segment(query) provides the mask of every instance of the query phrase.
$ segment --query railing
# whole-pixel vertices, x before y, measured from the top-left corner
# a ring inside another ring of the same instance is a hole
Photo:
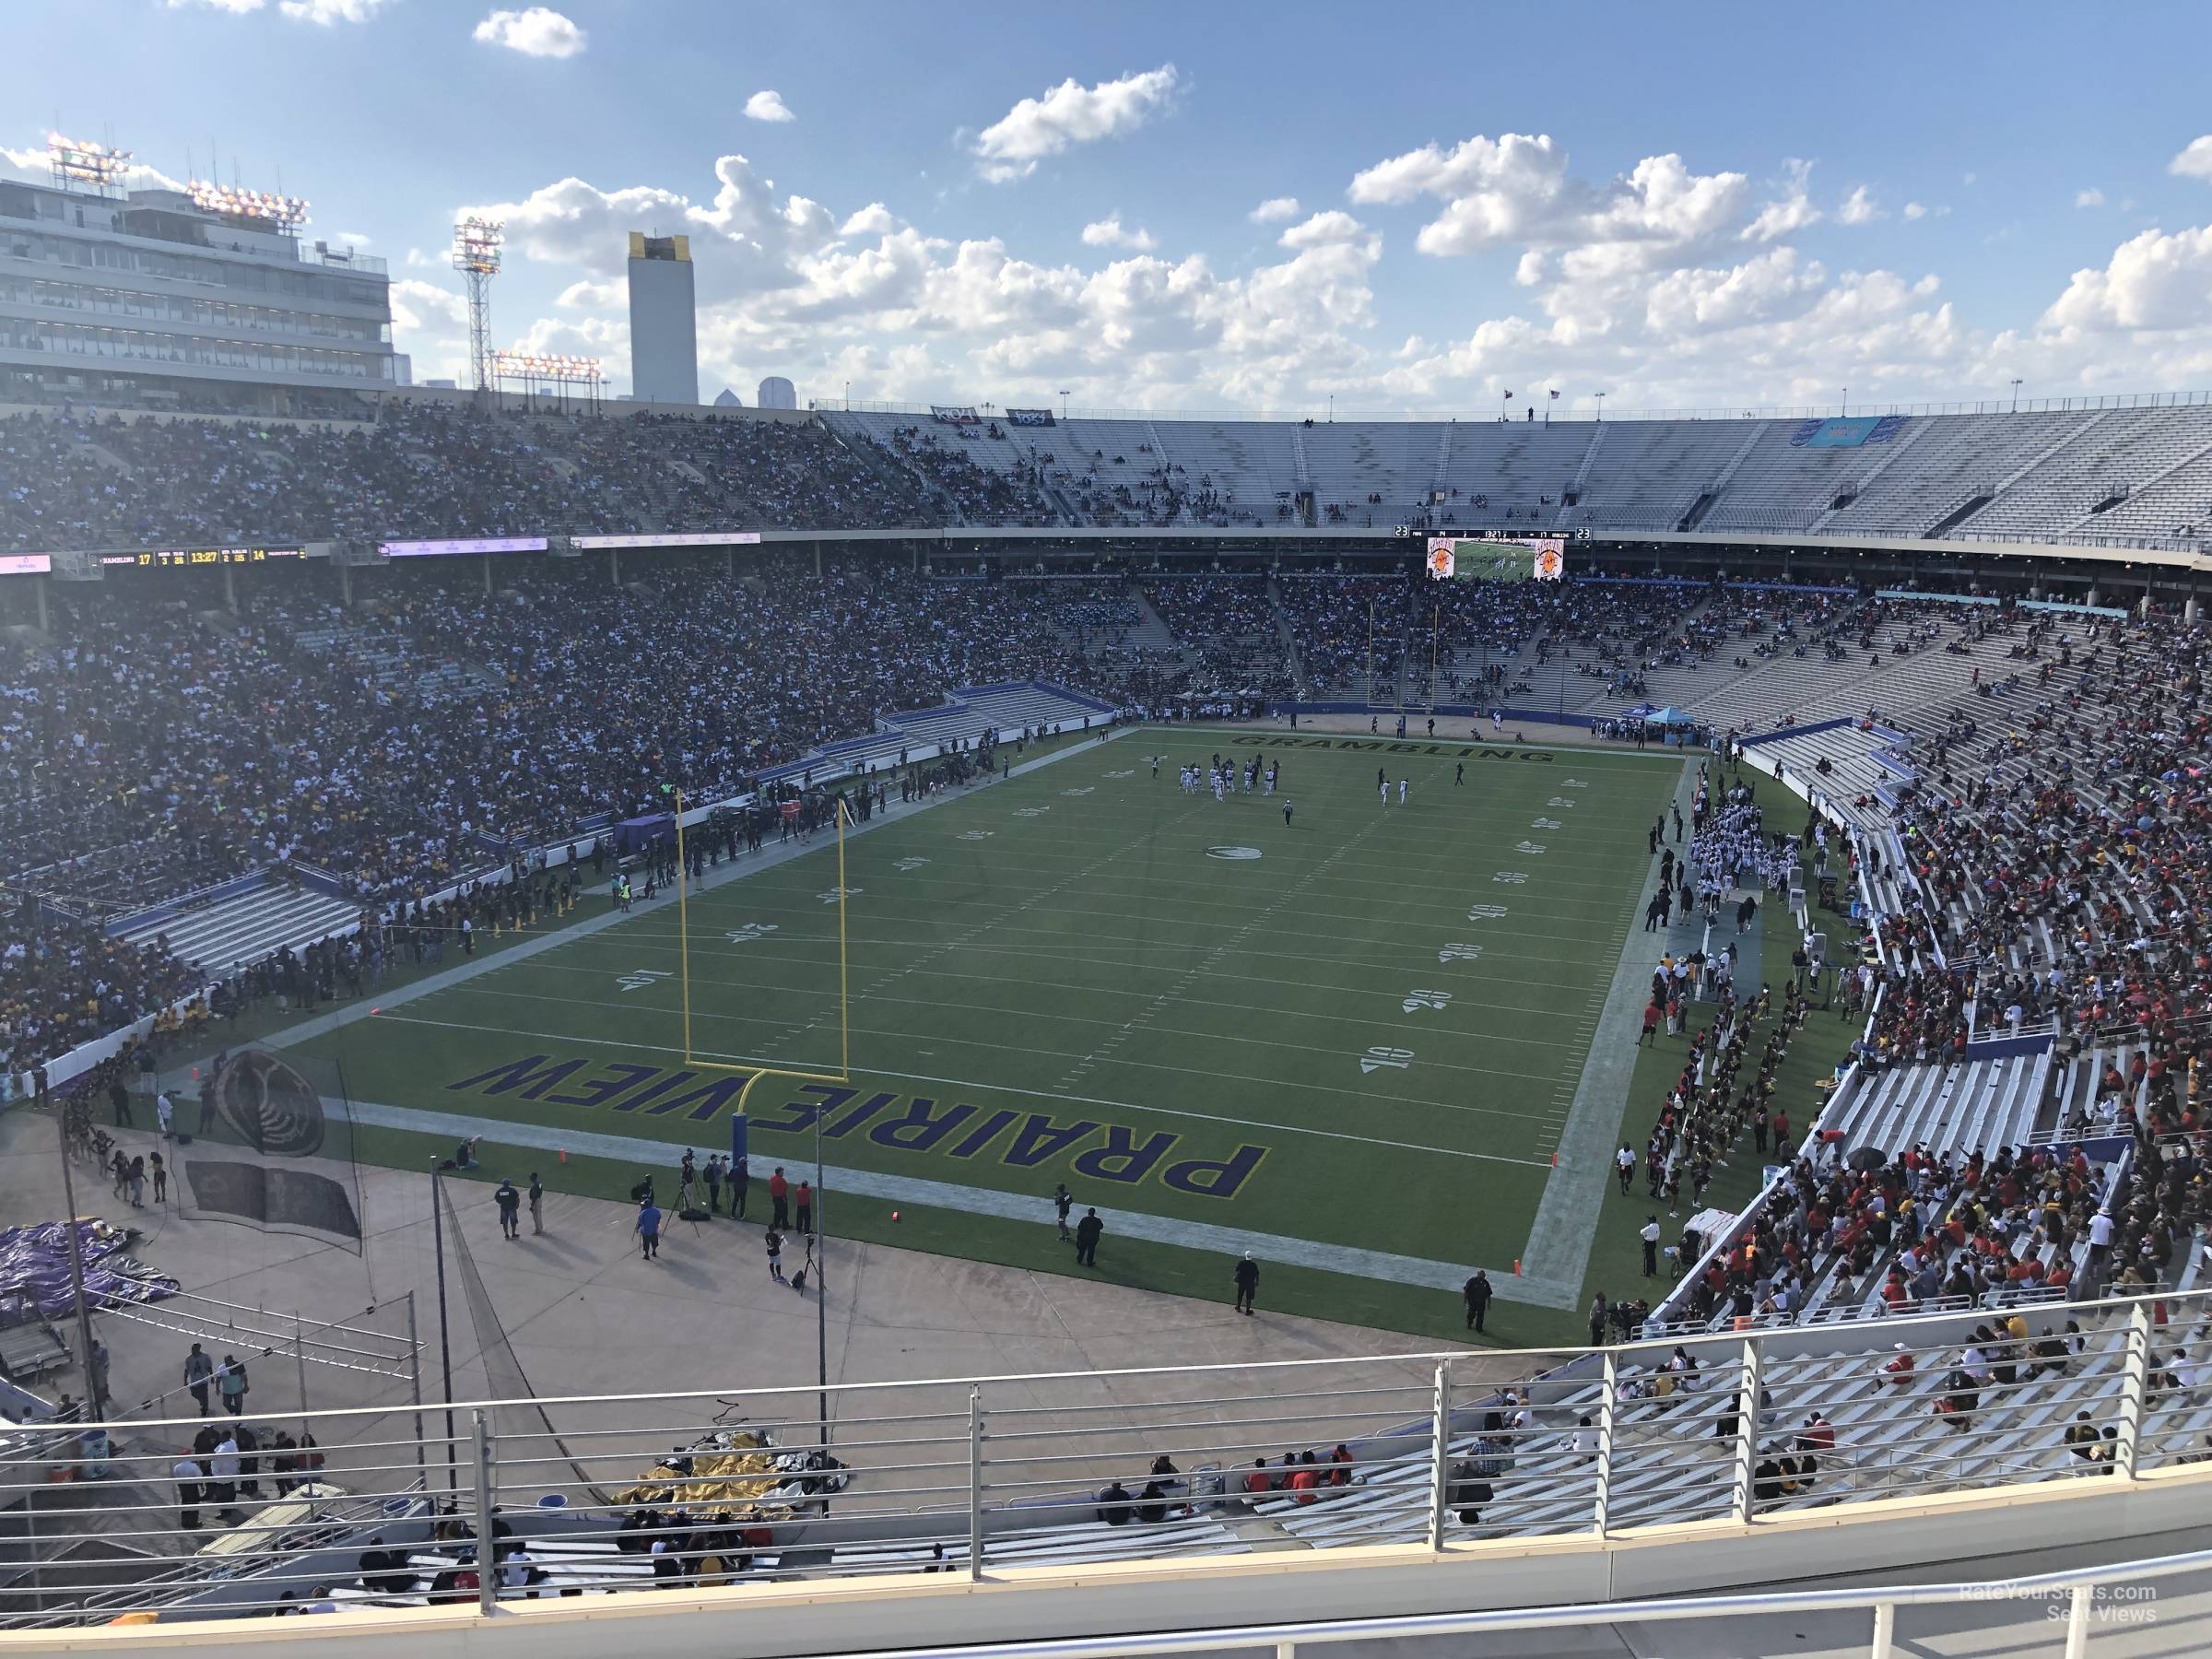
[[[2212,404],[2212,391],[2088,394],[2052,398],[2004,398],[1904,403],[1866,402],[1846,408],[1839,405],[1759,406],[1710,406],[1649,409],[1606,408],[1594,398],[1564,397],[1550,408],[1552,420],[1606,420],[1613,422],[1660,420],[1796,420],[1860,416],[1900,415],[1920,417],[2062,412]],[[1062,413],[1062,421],[1181,419],[1251,423],[1263,421],[1420,424],[1455,423],[1484,426],[1501,424],[1496,406],[1468,410],[1335,409],[1332,406],[1250,410],[1100,407]],[[884,414],[932,419],[932,406],[847,400],[811,400],[807,406],[818,414],[857,413]],[[984,401],[969,406],[989,419],[999,406]],[[1527,424],[1518,412],[1507,424],[1518,428]]]
[[[877,1659],[1148,1659],[1272,1648],[1277,1659],[1295,1659],[1300,1651],[1349,1641],[1382,1643],[1432,1638],[1489,1636],[1548,1630],[1594,1630],[1630,1625],[1860,1612],[1871,1615],[1867,1659],[1893,1659],[1899,1608],[1968,1604],[2024,1605],[2020,1616],[2045,1629],[2062,1623],[2065,1659],[2082,1659],[2102,1607],[2113,1625],[2140,1630],[2156,1606],[2141,1588],[2150,1582],[2212,1571],[2212,1552],[2195,1552],[2030,1576],[1930,1585],[1897,1585],[1788,1593],[1613,1601],[1546,1607],[1263,1624],[1107,1637],[886,1650]]]
[[[981,1580],[995,1568],[1241,1554],[1255,1527],[1280,1547],[1393,1544],[1457,1550],[1518,1538],[1633,1536],[1653,1526],[1743,1529],[1811,1507],[1841,1523],[1863,1502],[2080,1479],[2107,1493],[2199,1461],[2212,1429],[2212,1402],[2171,1373],[2170,1350],[2212,1305],[2194,1294],[2035,1308],[2030,1345],[1974,1336],[1985,1311],[1641,1342],[1575,1355],[1485,1352],[747,1391],[747,1395],[654,1394],[286,1413],[281,1425],[312,1430],[319,1465],[278,1471],[268,1428],[252,1453],[218,1446],[181,1469],[178,1448],[236,1419],[124,1418],[59,1458],[22,1448],[0,1452],[0,1503],[31,1515],[0,1547],[16,1571],[13,1625],[54,1628],[144,1611],[183,1620],[330,1605],[453,1604],[779,1580],[949,1571]],[[56,1463],[106,1475],[54,1500]],[[1978,1340],[1984,1369],[1962,1393],[1949,1372]],[[89,1564],[52,1545],[97,1535],[104,1556]],[[136,1581],[117,1584],[115,1553],[142,1562]]]

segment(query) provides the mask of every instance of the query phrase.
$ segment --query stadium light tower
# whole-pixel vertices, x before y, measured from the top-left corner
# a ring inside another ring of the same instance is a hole
[[[82,189],[109,198],[118,194],[124,176],[133,162],[133,152],[96,143],[80,143],[55,132],[49,135],[47,149],[52,181],[57,189]]]
[[[466,278],[472,371],[476,389],[480,392],[490,389],[492,362],[488,341],[489,280],[500,271],[505,225],[470,215],[455,224],[452,265]]]

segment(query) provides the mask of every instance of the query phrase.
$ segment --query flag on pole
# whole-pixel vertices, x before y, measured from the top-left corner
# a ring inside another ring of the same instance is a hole
[[[1548,393],[1548,395],[1551,400],[1557,400],[1560,394],[1559,391],[1556,388],[1551,388]]]

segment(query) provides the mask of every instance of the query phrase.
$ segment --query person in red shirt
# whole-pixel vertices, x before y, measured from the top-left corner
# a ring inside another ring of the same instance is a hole
[[[1253,1467],[1243,1478],[1242,1488],[1247,1495],[1262,1495],[1272,1489],[1272,1480],[1267,1472],[1266,1458],[1263,1456],[1256,1459]]]
[[[788,1230],[790,1224],[789,1203],[789,1187],[782,1166],[776,1166],[767,1186],[771,1202],[771,1226],[778,1231]]]

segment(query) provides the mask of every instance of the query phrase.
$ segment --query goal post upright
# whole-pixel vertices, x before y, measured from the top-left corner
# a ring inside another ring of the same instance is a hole
[[[743,1063],[705,1057],[695,1050],[692,1030],[692,1002],[688,965],[688,866],[686,862],[682,792],[676,789],[677,848],[678,856],[679,980],[684,1065],[696,1069],[748,1073],[733,1107],[740,1117],[747,1112],[750,1091],[764,1078],[841,1085],[851,1082],[848,899],[845,834],[851,808],[841,799],[833,814],[837,841],[837,890],[839,971],[840,1057],[837,1072]]]
[[[679,920],[679,973],[682,1017],[682,1041],[686,1063],[690,1063],[692,1053],[688,947],[688,894],[689,882],[689,868],[686,858],[684,823],[684,796],[680,786],[673,790],[675,807],[676,841],[678,865],[677,879]]]

